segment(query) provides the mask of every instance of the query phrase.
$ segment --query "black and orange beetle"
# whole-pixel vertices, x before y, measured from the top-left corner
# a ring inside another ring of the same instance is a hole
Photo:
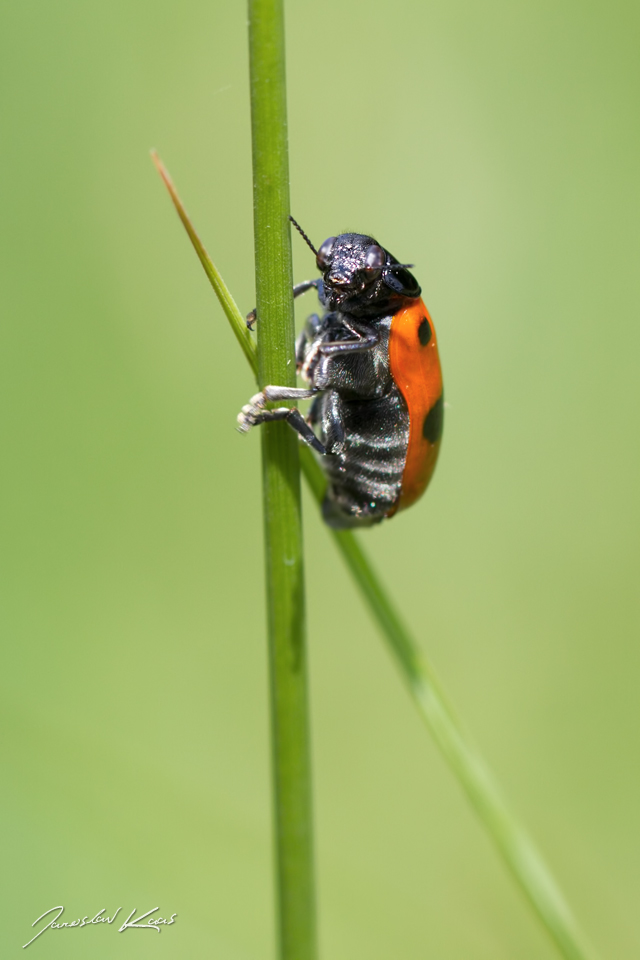
[[[329,483],[322,510],[325,521],[336,529],[374,524],[413,504],[425,491],[437,461],[443,425],[443,386],[436,336],[432,320],[421,298],[421,288],[405,263],[401,264],[371,236],[349,233],[327,239],[317,251],[298,225],[293,222],[315,254],[322,277],[295,286],[294,297],[315,288],[325,313],[311,316],[296,343],[297,370],[310,389],[268,386],[243,408],[237,419],[242,433],[265,421],[286,420],[318,453]],[[306,421],[296,408],[265,409],[267,402],[308,398],[314,397]]]

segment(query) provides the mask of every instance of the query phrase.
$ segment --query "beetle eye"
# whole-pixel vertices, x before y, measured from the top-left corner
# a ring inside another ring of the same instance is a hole
[[[386,255],[384,249],[375,244],[366,248],[364,258],[365,269],[369,274],[380,273],[386,262]]]
[[[317,255],[316,260],[318,268],[323,271],[329,266],[331,259],[336,238],[335,236],[326,239],[319,249]]]

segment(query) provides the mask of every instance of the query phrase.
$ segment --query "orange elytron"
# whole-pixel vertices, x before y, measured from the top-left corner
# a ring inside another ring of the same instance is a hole
[[[393,317],[389,345],[389,361],[391,374],[404,399],[409,412],[409,439],[397,511],[410,506],[424,493],[435,467],[440,445],[443,423],[443,384],[436,335],[432,320],[422,299],[398,311]]]

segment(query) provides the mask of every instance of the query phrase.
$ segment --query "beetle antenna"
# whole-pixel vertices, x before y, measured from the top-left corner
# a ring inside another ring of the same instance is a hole
[[[311,242],[307,235],[293,217],[289,214],[289,219],[294,225],[314,254],[317,256],[318,252]]]
[[[416,265],[412,264],[393,264],[388,268],[393,271],[403,269],[411,269]]]

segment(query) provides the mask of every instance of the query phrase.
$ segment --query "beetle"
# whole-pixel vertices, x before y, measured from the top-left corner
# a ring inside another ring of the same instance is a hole
[[[434,470],[441,442],[444,409],[442,376],[434,324],[421,298],[421,288],[410,270],[411,264],[401,264],[371,236],[353,233],[329,237],[317,251],[298,224],[290,218],[314,253],[322,277],[295,285],[294,298],[315,287],[324,313],[311,315],[296,343],[297,371],[310,387],[301,389],[269,385],[250,399],[237,417],[241,433],[260,423],[284,419],[319,455],[328,483],[322,509],[324,519],[334,529],[373,525],[412,505],[424,492]],[[267,402],[313,398],[306,420],[297,408],[266,409]],[[246,320],[250,328],[255,318],[255,310]]]

